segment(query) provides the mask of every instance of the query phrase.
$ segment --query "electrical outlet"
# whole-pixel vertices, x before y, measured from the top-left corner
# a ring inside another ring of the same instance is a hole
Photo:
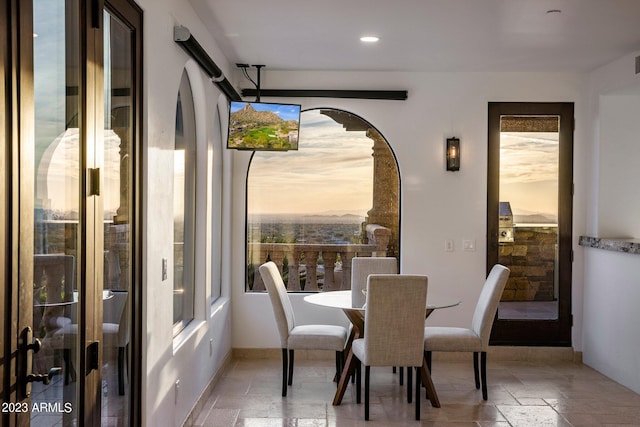
[[[174,403],[177,404],[178,402],[178,398],[180,386],[180,380],[176,380],[174,388],[175,394],[175,399]]]
[[[213,339],[210,339],[209,343],[210,357],[214,356],[213,355]]]
[[[454,250],[454,243],[453,239],[446,239],[445,242],[445,252],[453,252]]]
[[[167,258],[162,258],[162,281],[163,281],[167,280],[168,270],[168,262]]]

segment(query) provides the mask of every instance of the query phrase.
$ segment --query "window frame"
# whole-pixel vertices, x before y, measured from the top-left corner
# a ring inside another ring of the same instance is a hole
[[[197,126],[198,126],[193,87],[189,73],[185,67],[181,76],[176,105],[176,138],[174,144],[174,161],[178,142],[177,137],[178,112],[182,111],[182,118],[184,149],[185,153],[184,157],[183,206],[183,220],[182,289],[186,289],[183,294],[182,303],[183,315],[181,319],[175,320],[175,306],[178,293],[175,288],[176,277],[178,273],[175,252],[176,239],[175,232],[175,209],[173,219],[174,234],[173,239],[174,249],[173,253],[174,293],[173,297],[174,309],[173,337],[179,335],[196,316],[195,304],[196,300],[196,242],[198,219],[196,202],[198,187],[198,168],[197,164],[198,150]],[[176,197],[175,178],[175,163],[174,166],[174,210]],[[188,312],[185,317],[184,311]],[[189,116],[189,120],[184,119]]]

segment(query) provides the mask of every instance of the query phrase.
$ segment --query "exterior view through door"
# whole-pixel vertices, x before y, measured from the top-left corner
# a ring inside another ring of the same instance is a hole
[[[502,296],[492,337],[492,343],[531,345],[570,345],[571,315],[570,297],[571,277],[572,146],[573,122],[573,103],[489,103],[488,229],[487,270],[497,262],[511,268],[511,275]]]

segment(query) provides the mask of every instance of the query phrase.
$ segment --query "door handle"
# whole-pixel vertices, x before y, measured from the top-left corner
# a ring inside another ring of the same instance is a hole
[[[41,382],[47,386],[50,382],[52,377],[61,373],[62,369],[61,367],[52,367],[47,374],[31,374],[27,375],[26,380],[28,382]]]
[[[31,382],[41,382],[46,385],[50,383],[52,377],[61,373],[62,367],[57,367],[51,368],[47,374],[37,374],[29,373],[32,369],[33,354],[39,352],[42,347],[42,342],[38,339],[33,339],[33,332],[31,327],[26,327],[22,333],[22,340],[19,350],[21,353],[19,360],[19,376],[22,380],[19,383],[20,394],[21,398],[28,398],[31,394]]]

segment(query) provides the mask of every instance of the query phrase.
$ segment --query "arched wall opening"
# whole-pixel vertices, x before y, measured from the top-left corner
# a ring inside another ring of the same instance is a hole
[[[355,256],[393,256],[399,260],[400,202],[400,175],[396,158],[387,140],[373,125],[361,117],[348,111],[330,108],[316,108],[301,112],[298,150],[285,152],[257,151],[252,156],[247,173],[246,212],[246,272],[245,291],[260,292],[265,289],[258,272],[259,265],[267,261],[273,261],[278,265],[288,290],[310,292],[350,289],[351,259]]]

